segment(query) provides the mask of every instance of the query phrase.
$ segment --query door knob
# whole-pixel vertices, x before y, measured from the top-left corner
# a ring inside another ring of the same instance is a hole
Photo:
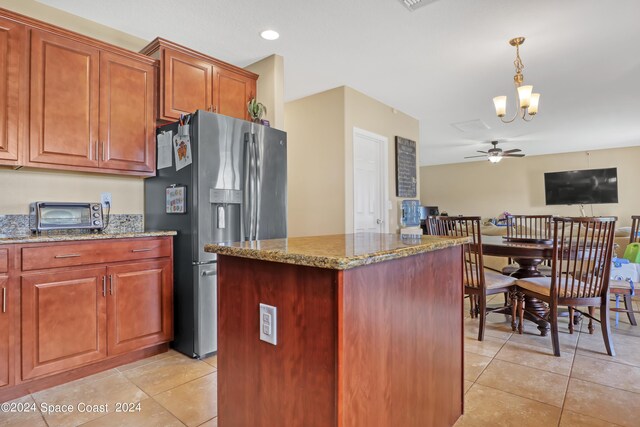
[[[384,220],[378,219],[376,220],[377,224],[381,224],[384,222],[382,221]]]

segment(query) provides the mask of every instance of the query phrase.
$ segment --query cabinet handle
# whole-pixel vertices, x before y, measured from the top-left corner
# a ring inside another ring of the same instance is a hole
[[[99,160],[99,142],[97,141],[95,141],[95,160]]]
[[[6,289],[7,288],[3,287],[2,292],[2,300],[3,298],[2,307],[2,312],[5,313],[6,313],[6,303],[7,299],[6,294]]]
[[[211,106],[212,112],[216,113],[214,112],[216,112],[216,107],[212,105]]]
[[[102,157],[102,161],[105,161],[106,160],[105,155],[104,141],[99,144],[101,145]]]
[[[80,254],[66,254],[62,255],[55,255],[54,259],[55,258],[59,259],[62,258],[68,258],[79,257],[82,255]]]
[[[130,251],[135,253],[138,252],[146,252],[151,251],[155,248],[143,248],[141,249],[133,249]]]
[[[109,275],[110,289],[110,295],[112,295],[114,294],[113,287],[113,275]]]
[[[106,276],[103,276],[103,297],[106,297]]]

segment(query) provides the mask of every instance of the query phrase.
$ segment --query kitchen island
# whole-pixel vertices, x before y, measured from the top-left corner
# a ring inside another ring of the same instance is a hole
[[[218,373],[218,415],[220,426],[446,426],[454,424],[463,410],[463,314],[462,245],[466,239],[428,236],[404,236],[389,234],[352,234],[268,240],[206,246],[204,250],[218,254],[218,308],[219,312]],[[260,315],[260,303],[275,307],[277,311],[270,316]],[[276,345],[261,340],[261,331],[275,339]]]

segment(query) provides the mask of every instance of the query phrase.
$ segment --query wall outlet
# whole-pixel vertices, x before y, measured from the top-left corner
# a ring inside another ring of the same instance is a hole
[[[100,194],[101,199],[101,203],[104,209],[108,206],[106,205],[112,206],[112,194],[109,192],[104,192]]]
[[[277,307],[267,305],[260,303],[259,316],[260,340],[264,341],[273,345],[277,345]]]

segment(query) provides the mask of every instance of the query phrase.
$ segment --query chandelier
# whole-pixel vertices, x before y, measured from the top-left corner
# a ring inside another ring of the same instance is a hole
[[[517,37],[509,41],[510,45],[516,47],[516,58],[514,62],[516,73],[514,77],[514,83],[516,90],[516,100],[519,107],[512,118],[505,120],[506,112],[506,106],[507,96],[498,96],[493,98],[493,100],[497,116],[505,123],[512,123],[517,117],[521,117],[524,121],[531,121],[538,111],[538,107],[540,95],[539,93],[532,93],[533,85],[523,85],[524,79],[522,72],[524,67],[519,54],[519,48],[525,41],[525,37]]]

